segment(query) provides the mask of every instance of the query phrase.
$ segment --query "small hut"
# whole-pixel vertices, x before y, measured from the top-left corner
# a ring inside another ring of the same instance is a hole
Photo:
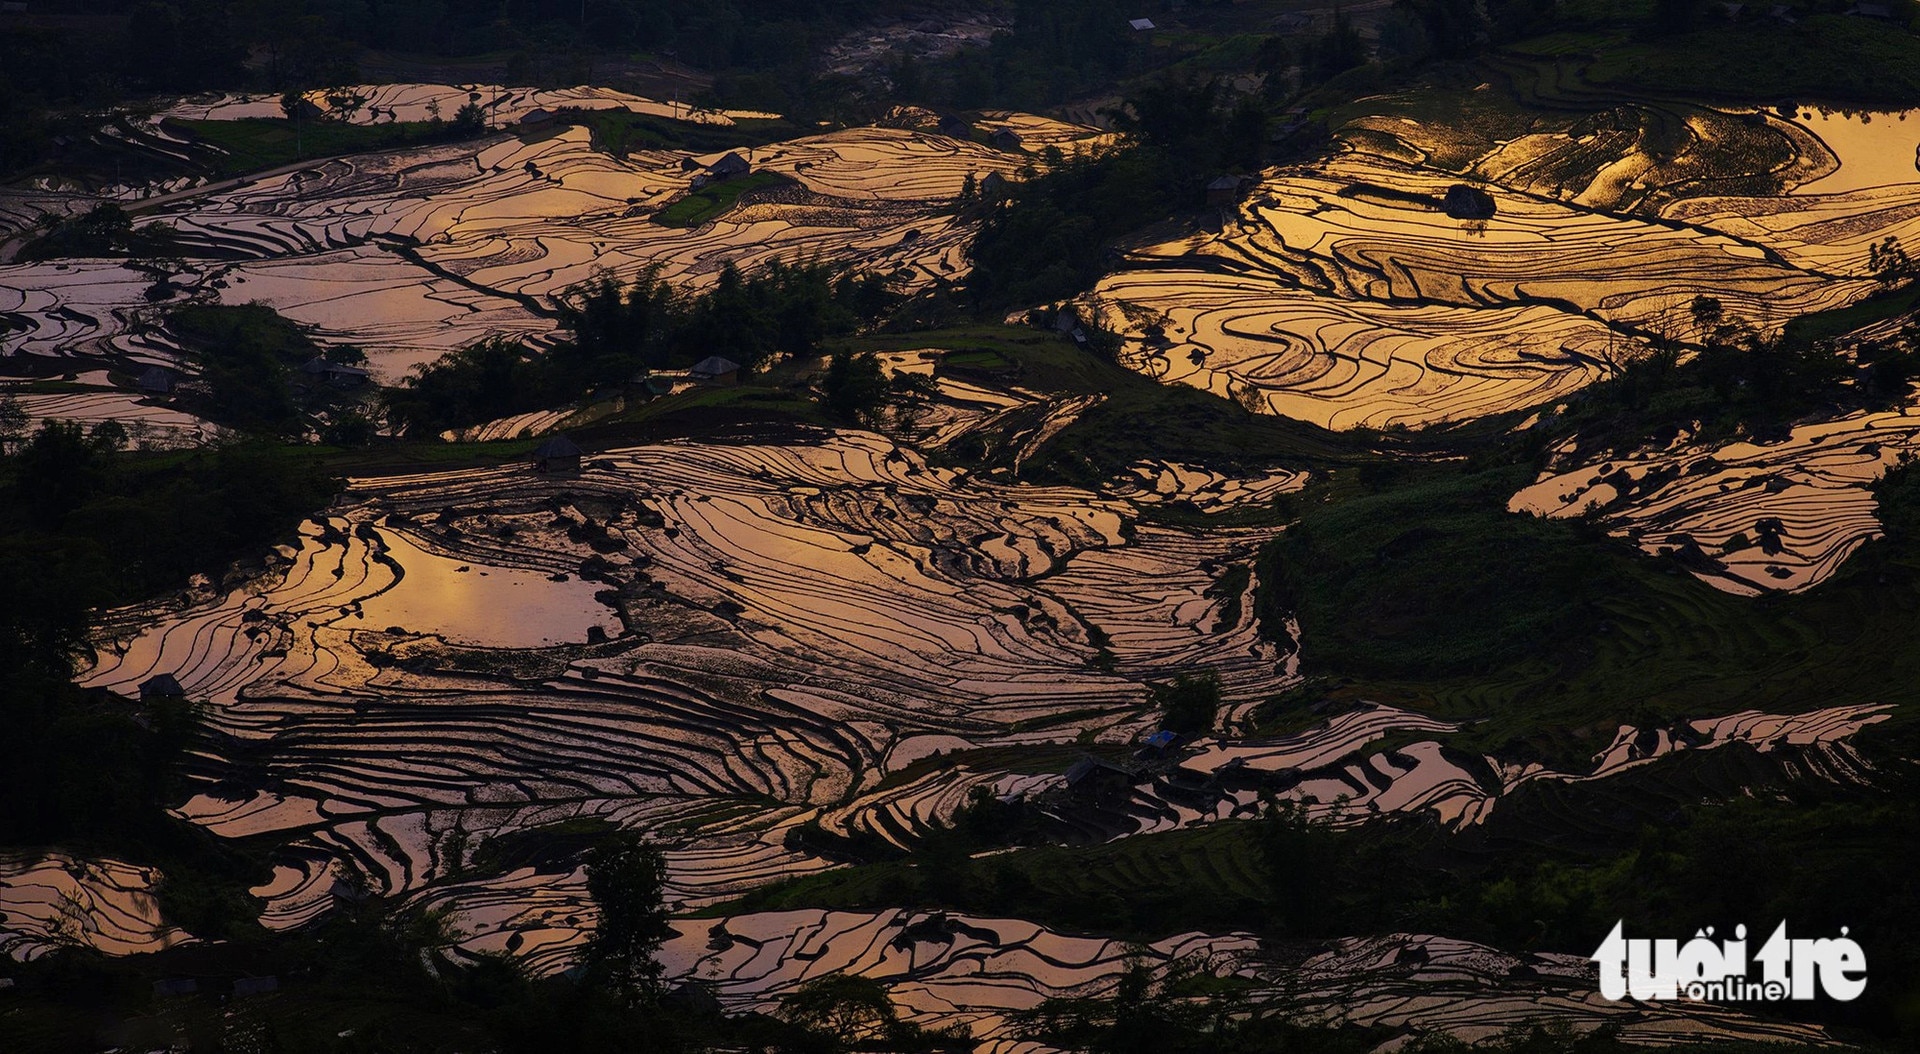
[[[536,471],[545,474],[576,473],[580,471],[583,452],[580,447],[564,435],[555,435],[535,450],[533,456]]]
[[[630,376],[625,385],[625,394],[631,399],[645,400],[669,394],[672,389],[672,381],[668,378],[655,376],[648,371],[642,371]]]
[[[1143,748],[1159,756],[1179,745],[1181,738],[1180,734],[1172,730],[1160,729],[1142,741]]]
[[[738,383],[741,366],[731,360],[718,356],[709,356],[692,367],[689,374],[694,380],[706,383],[729,385]]]
[[[939,117],[937,124],[937,130],[941,135],[960,140],[970,140],[972,136],[972,127],[968,122],[952,114],[946,114]]]
[[[1240,200],[1245,183],[1242,177],[1231,175],[1220,175],[1209,182],[1205,188],[1207,205],[1211,207],[1224,207],[1234,205]]]
[[[1101,800],[1127,795],[1133,783],[1133,773],[1127,769],[1095,757],[1085,757],[1073,764],[1065,773],[1065,780],[1068,790],[1073,796],[1084,799]]]
[[[156,395],[166,395],[172,392],[174,385],[174,378],[172,372],[161,366],[151,366],[140,374],[136,380],[136,387],[143,392]]]
[[[989,143],[996,149],[1006,152],[1017,152],[1023,150],[1023,140],[1018,133],[1007,127],[996,128],[989,136]]]
[[[367,383],[371,375],[367,369],[330,361],[317,356],[305,363],[299,368],[300,372],[313,383],[324,383],[344,387],[358,386]]]
[[[1151,19],[1142,17],[1128,20],[1130,28],[1137,32],[1147,32],[1155,30],[1157,28],[1155,24]]]
[[[138,687],[139,696],[141,703],[150,703],[164,699],[176,699],[184,697],[184,689],[172,673],[161,673],[141,682]]]
[[[980,182],[978,188],[982,197],[991,199],[999,197],[1005,193],[1008,185],[1008,180],[1002,173],[996,170],[988,173]]]
[[[736,151],[728,153],[707,167],[706,173],[710,182],[722,181],[744,176],[751,172],[751,164]]]

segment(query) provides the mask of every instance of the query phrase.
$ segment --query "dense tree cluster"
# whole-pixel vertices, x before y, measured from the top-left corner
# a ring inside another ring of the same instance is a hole
[[[161,257],[173,255],[179,250],[176,232],[165,223],[149,222],[135,229],[129,215],[118,205],[105,203],[77,216],[57,219],[47,222],[40,237],[24,246],[16,258],[22,262],[72,257]]]
[[[978,306],[1001,308],[1054,301],[1082,293],[1111,265],[1110,248],[1113,239],[1173,212],[1201,207],[1207,182],[1227,172],[1253,173],[1270,157],[1269,118],[1265,105],[1253,97],[1232,97],[1221,81],[1176,75],[1157,79],[1132,92],[1112,117],[1125,136],[1116,147],[1063,157],[1052,151],[999,194],[985,197],[977,206],[982,223],[971,248],[970,293]]]
[[[1212,731],[1221,702],[1221,688],[1217,675],[1210,670],[1197,673],[1179,673],[1172,682],[1151,686],[1152,701],[1162,710],[1161,728],[1189,736],[1200,735]]]
[[[1577,397],[1554,433],[1579,431],[1585,444],[1626,449],[1648,439],[1667,443],[1685,427],[1707,438],[1744,435],[1765,439],[1784,438],[1795,422],[1817,413],[1838,415],[1849,411],[1886,409],[1899,404],[1920,372],[1920,326],[1909,326],[1905,332],[1872,339],[1813,339],[1797,324],[1769,334],[1724,317],[1716,300],[1702,296],[1654,326],[1649,348],[1621,365],[1614,377]]]
[[[652,370],[684,369],[711,355],[725,357],[752,371],[781,357],[812,355],[826,337],[850,333],[884,315],[898,299],[887,277],[844,271],[823,263],[784,264],[776,260],[747,274],[728,263],[711,288],[695,292],[666,282],[655,267],[624,283],[604,274],[564,296],[559,315],[570,336],[537,354],[509,338],[489,338],[441,358],[388,395],[388,417],[410,435],[427,435],[570,401],[599,386],[625,384]]]
[[[262,304],[234,305],[191,304],[171,311],[167,325],[201,364],[200,378],[180,389],[183,403],[211,421],[253,434],[267,436],[302,436],[315,422],[326,422],[323,433],[343,419],[359,416],[358,397],[312,376],[302,376],[296,369],[317,358],[345,365],[364,362],[364,352],[350,346],[320,346],[299,326]]]
[[[822,381],[822,403],[830,415],[849,422],[864,422],[873,417],[889,400],[892,390],[876,357],[871,353],[854,353],[843,351],[831,355],[828,371]]]

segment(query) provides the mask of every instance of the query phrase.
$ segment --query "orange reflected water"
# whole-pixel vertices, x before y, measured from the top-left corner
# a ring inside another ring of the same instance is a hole
[[[1843,114],[1837,112],[1803,111],[1799,122],[1819,137],[1840,160],[1840,170],[1796,188],[1795,193],[1836,193],[1895,184],[1920,182],[1920,111]]]
[[[367,599],[361,607],[367,628],[398,626],[410,632],[435,634],[450,642],[485,647],[540,647],[585,642],[590,628],[598,624],[612,637],[623,630],[612,611],[593,597],[604,586],[569,576],[568,582],[555,582],[544,573],[457,562],[422,550],[402,531],[381,530],[392,556],[405,570],[405,577],[388,592]]]

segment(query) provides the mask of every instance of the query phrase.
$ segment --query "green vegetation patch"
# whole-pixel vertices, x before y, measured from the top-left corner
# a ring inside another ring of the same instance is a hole
[[[323,356],[343,361],[364,361],[364,354],[345,348],[322,349],[302,328],[264,304],[239,305],[188,304],[168,313],[167,326],[201,362],[205,394],[189,393],[181,397],[191,408],[213,421],[259,434],[292,435],[302,430],[303,409],[337,401],[335,394],[323,387],[308,386],[302,394],[295,391],[292,372],[303,363]]]
[[[1304,652],[1310,659],[1340,670],[1409,675],[1483,670],[1558,647],[1561,642],[1591,634],[1603,614],[1587,597],[1624,590],[1618,565],[1581,540],[1569,524],[1506,513],[1502,503],[1526,481],[1519,473],[1499,472],[1477,477],[1447,476],[1311,509],[1269,552],[1266,566],[1305,627]]]
[[[319,119],[296,122],[283,118],[256,118],[236,120],[194,120],[169,118],[163,127],[185,137],[214,147],[222,152],[215,164],[216,175],[235,176],[291,164],[301,160],[397,148],[459,138],[465,135],[451,122],[389,122],[361,124]]]
[[[711,910],[713,914],[796,908],[875,909],[921,904],[941,904],[998,915],[1034,919],[1065,928],[1151,941],[1186,929],[1230,930],[1262,917],[1266,882],[1257,844],[1247,837],[1253,825],[1223,824],[1162,835],[1133,837],[1097,847],[1044,846],[975,859],[936,843],[907,861],[872,864],[801,878],[753,892],[741,900]]]
[[[1838,15],[1811,15],[1792,27],[1767,21],[1722,25],[1604,48],[1583,73],[1593,83],[1646,92],[1665,92],[1721,98],[1736,90],[1741,102],[1786,97],[1908,105],[1920,103],[1920,40],[1905,28],[1864,18]]]
[[[715,353],[730,358],[747,374],[784,356],[803,358],[813,355],[825,339],[852,334],[866,320],[884,316],[898,299],[886,278],[840,270],[823,263],[783,264],[776,259],[746,275],[726,264],[710,289],[694,290],[666,283],[654,267],[623,284],[604,274],[568,291],[558,310],[561,323],[573,336],[538,353],[509,338],[488,338],[441,357],[387,396],[388,417],[413,437],[429,436],[518,413],[564,405],[599,387],[632,387],[649,370],[686,368]],[[790,404],[792,394],[762,391],[702,397],[729,401],[759,399]]]
[[[39,237],[22,247],[17,258],[21,262],[76,257],[162,257],[182,254],[175,229],[164,223],[152,222],[135,229],[129,216],[119,205],[100,204],[82,215],[55,219],[47,223]]]
[[[1909,630],[1920,615],[1920,546],[1905,526],[1920,473],[1896,472],[1880,490],[1892,536],[1857,553],[1827,584],[1803,593],[1747,599],[1720,592],[1688,573],[1685,552],[1657,560],[1582,523],[1543,520],[1504,511],[1506,501],[1526,475],[1509,469],[1445,477],[1435,468],[1384,482],[1375,494],[1349,476],[1327,492],[1344,500],[1308,506],[1300,521],[1262,554],[1257,600],[1265,631],[1274,633],[1289,613],[1299,617],[1302,672],[1319,680],[1318,700],[1387,702],[1470,722],[1456,744],[1502,757],[1581,767],[1627,722],[1643,728],[1742,710],[1793,713],[1819,706],[1920,702],[1920,644]]]
[[[713,183],[678,200],[652,217],[654,222],[663,226],[681,228],[695,227],[710,221],[725,213],[743,196],[752,191],[789,184],[794,181],[778,173],[762,171],[738,178]]]
[[[730,126],[681,121],[619,109],[592,110],[562,110],[555,114],[555,122],[589,128],[595,148],[621,157],[634,150],[679,150],[694,153],[705,153],[742,147],[754,147],[806,135],[809,130],[783,118],[736,118]]]
[[[1869,325],[1920,312],[1920,281],[1901,288],[1886,290],[1844,307],[1803,315],[1788,322],[1784,333],[1790,343],[1804,344],[1837,338]]]

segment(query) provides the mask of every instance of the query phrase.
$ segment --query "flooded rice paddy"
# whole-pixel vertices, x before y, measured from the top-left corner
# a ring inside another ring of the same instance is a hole
[[[1449,746],[1457,726],[1393,707],[1362,707],[1281,738],[1202,737],[1155,765],[1128,764],[1121,792],[1091,799],[1071,788],[1064,769],[1080,752],[1124,750],[1157,723],[1145,686],[1172,668],[1220,672],[1230,730],[1263,698],[1297,681],[1292,654],[1257,635],[1248,580],[1236,598],[1213,587],[1278,528],[1174,528],[1141,521],[1140,510],[1180,494],[1225,506],[1298,488],[1296,474],[1234,479],[1175,464],[1142,463],[1113,495],[977,479],[872,434],[849,432],[780,445],[667,444],[606,452],[576,478],[541,477],[520,466],[354,481],[349,496],[255,583],[189,605],[114,612],[108,645],[82,682],[128,694],[151,675],[171,671],[249,757],[245,770],[213,757],[177,814],[223,837],[262,839],[274,848],[274,872],[255,889],[268,928],[297,927],[335,909],[342,876],[359,876],[376,895],[449,911],[460,936],[452,954],[508,951],[544,973],[564,969],[595,918],[578,868],[529,866],[476,878],[472,855],[490,839],[587,821],[647,831],[666,851],[669,901],[684,914],[775,881],[841,866],[789,835],[802,825],[907,846],[950,819],[974,791],[1024,799],[1065,838],[1098,842],[1258,816],[1263,797],[1294,801],[1315,818],[1348,825],[1391,814],[1429,814],[1455,829],[1481,824],[1511,790],[1533,780],[1602,780],[1677,752],[1744,743],[1817,779],[1863,782],[1871,771],[1848,742],[1885,707],[1704,719],[1671,728],[1626,728],[1584,769],[1519,768]],[[1002,1035],[1005,1015],[1053,993],[1110,987],[1125,961],[1120,943],[1051,933],[1028,922],[884,913],[785,912],[681,921],[667,956],[673,976],[713,981],[728,1006],[757,1006],[837,963],[884,981],[904,1014],[928,1024],[972,1022],[983,1035]],[[1498,987],[1443,1015],[1420,995],[1455,973],[1330,974],[1324,1009],[1473,1034],[1543,995]],[[1259,961],[1248,937],[1193,934],[1156,945],[1154,955],[1229,954],[1262,985],[1296,994],[1301,963]],[[1734,1016],[1651,1017],[1637,1027],[1718,1035],[1768,1034]],[[1607,1010],[1570,996],[1543,1012],[1581,1022]],[[1049,746],[1057,759],[1022,768],[1004,748]]]
[[[1920,112],[1822,111],[1802,111],[1797,121],[1813,133],[1834,156],[1839,166],[1830,174],[1795,187],[1796,194],[1829,194],[1920,182]]]
[[[1682,554],[1691,573],[1720,588],[1745,595],[1806,589],[1830,577],[1852,551],[1882,534],[1871,485],[1889,467],[1920,450],[1920,412],[1911,406],[1899,411],[1864,413],[1795,428],[1788,439],[1775,443],[1729,442],[1709,447],[1682,441],[1673,447],[1549,472],[1510,500],[1512,511],[1559,518],[1598,514],[1615,534],[1656,555]]]
[[[1656,221],[1617,216],[1492,187],[1497,213],[1487,220],[1451,220],[1435,205],[1458,176],[1351,153],[1320,164],[1273,173],[1225,218],[1225,227],[1131,250],[1125,268],[1102,279],[1082,305],[1104,327],[1122,334],[1124,359],[1138,370],[1330,428],[1415,426],[1464,421],[1551,402],[1607,376],[1644,351],[1648,339],[1676,327],[1694,296],[1712,296],[1733,316],[1769,333],[1794,315],[1844,306],[1878,288],[1863,273],[1867,247],[1884,237],[1920,233],[1920,215],[1907,205],[1920,194],[1920,182],[1817,199],[1691,199]]]
[[[1609,780],[1682,754],[1739,746],[1798,778],[1863,784],[1873,773],[1851,740],[1891,712],[1878,706],[1707,716],[1662,727],[1623,726],[1583,765],[1518,764],[1460,746],[1462,727],[1410,709],[1364,704],[1283,736],[1239,735],[1259,703],[1299,682],[1296,647],[1256,627],[1254,555],[1279,532],[1271,506],[1313,478],[1285,465],[1236,476],[1176,460],[1140,460],[1099,491],[1013,483],[1020,463],[1102,400],[936,375],[930,404],[893,439],[852,431],[772,443],[643,445],[596,454],[578,477],[539,477],[524,465],[360,479],[248,583],[106,614],[83,684],[131,696],[148,677],[175,675],[237,756],[205,756],[176,814],[219,836],[271,847],[272,868],[252,891],[271,930],[324,917],[350,888],[452,914],[456,956],[506,952],[542,974],[566,969],[595,919],[580,870],[548,863],[477,875],[482,845],[560,827],[642,830],[665,850],[677,935],[664,954],[673,978],[707,981],[729,1009],[764,1009],[806,979],[846,969],[880,980],[904,1015],[929,1027],[960,1023],[1012,1054],[1006,1016],[1051,995],[1109,992],[1131,955],[1157,968],[1197,956],[1314,1018],[1485,1038],[1525,1018],[1617,1024],[1636,1042],[1720,1037],[1820,1039],[1823,1033],[1699,1006],[1621,1009],[1596,998],[1582,959],[1511,954],[1439,936],[1389,933],[1286,959],[1243,934],[1182,934],[1141,949],[1020,921],[905,911],[691,915],[773,882],[843,866],[796,835],[803,827],[908,848],[980,793],[1027,802],[1062,840],[1100,842],[1251,818],[1276,799],[1335,825],[1411,814],[1459,831],[1486,824],[1524,784]],[[1548,193],[1544,173],[1611,137],[1605,129],[1496,144],[1476,171],[1504,173],[1491,220],[1451,221],[1431,204],[1461,177],[1416,125],[1321,164],[1273,170],[1213,227],[1137,246],[1079,302],[1084,318],[1120,334],[1126,366],[1328,428],[1431,426],[1552,405],[1614,372],[1698,294],[1760,328],[1867,296],[1865,246],[1890,235],[1920,239],[1920,178],[1874,167],[1865,120],[1769,122],[1791,147],[1776,174],[1797,196],[1697,192],[1655,201],[1661,164],[1628,150]],[[706,284],[723,266],[807,255],[901,274],[916,289],[964,278],[969,227],[950,205],[969,176],[1017,173],[1029,156],[900,128],[841,131],[757,148],[751,162],[792,182],[692,229],[652,221],[717,154],[603,154],[575,128],[529,142],[514,138],[337,159],[166,202],[151,211],[213,257],[170,267],[158,301],[153,271],[101,260],[0,266],[4,351],[73,367],[75,389],[22,394],[29,416],[135,421],[183,443],[207,434],[196,420],[112,385],[106,367],[181,363],[155,313],[185,299],[267,303],[331,341],[363,345],[385,381],[483,334],[551,335],[551,298],[602,268]],[[1802,426],[1785,443],[1676,447],[1554,469],[1513,499],[1514,511],[1564,517],[1592,511],[1647,551],[1697,550],[1694,573],[1737,593],[1811,587],[1878,530],[1866,484],[1914,441],[1911,414],[1897,411]],[[0,863],[0,953],[28,959],[72,942],[123,955],[193,939],[158,917],[151,870],[51,856]],[[1218,731],[1144,761],[1134,747],[1160,723],[1148,689],[1172,670],[1217,671],[1225,700]],[[584,89],[491,94],[499,121],[562,107],[612,107],[719,124],[749,118]],[[413,120],[468,98],[458,85],[377,88],[354,121]],[[1013,472],[976,476],[932,456],[963,437],[1006,442]],[[1091,145],[1096,129],[999,113],[1028,147]],[[232,96],[180,104],[175,117],[277,116],[278,100]],[[557,409],[486,423],[467,439],[541,434],[569,416]],[[1118,763],[1113,793],[1076,791],[1069,766],[1091,755]],[[1147,514],[1176,505],[1208,515],[1204,527],[1174,526]],[[890,370],[928,373],[932,352],[894,355]],[[1908,126],[1876,114],[1876,138]]]
[[[705,285],[728,263],[746,269],[773,259],[817,258],[899,275],[908,289],[961,278],[969,229],[950,207],[968,177],[1016,173],[1031,157],[928,133],[877,128],[842,131],[744,150],[756,170],[785,176],[789,184],[746,200],[711,222],[691,228],[661,226],[651,216],[686,193],[704,165],[722,156],[657,150],[618,157],[594,149],[587,129],[574,126],[531,141],[502,137],[339,158],[202,190],[145,209],[141,220],[168,223],[203,257],[169,265],[167,293],[153,293],[160,274],[115,263],[68,261],[0,266],[0,351],[92,361],[178,362],[178,352],[153,335],[160,312],[183,301],[261,302],[314,329],[319,340],[365,346],[376,378],[395,383],[416,366],[481,337],[504,333],[538,341],[552,330],[551,299],[604,270],[622,278],[654,265],[671,281]],[[525,110],[599,102],[633,109],[640,103],[592,88],[578,93],[503,93]],[[372,109],[408,116],[445,86],[387,86],[354,120],[372,120]],[[1099,137],[1096,129],[1007,114],[1006,120],[1067,147]],[[237,98],[182,105],[207,120],[241,118],[277,101]]]
[[[108,955],[141,954],[193,941],[193,937],[163,921],[153,891],[161,876],[153,869],[113,860],[87,860],[60,853],[0,856],[0,954],[19,960],[33,960],[61,948],[87,948]]]

